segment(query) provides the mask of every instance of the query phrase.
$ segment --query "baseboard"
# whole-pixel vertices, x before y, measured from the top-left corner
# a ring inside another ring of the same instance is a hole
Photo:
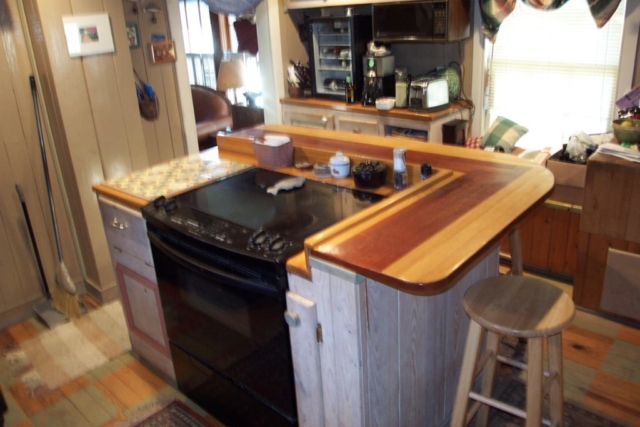
[[[115,281],[112,284],[112,285],[106,288],[100,288],[88,281],[86,283],[86,292],[100,304],[104,304],[114,300],[120,298],[120,294],[119,289]]]
[[[34,316],[34,312],[33,307],[45,300],[45,297],[40,297],[30,302],[26,303],[14,308],[0,314],[0,330],[3,330],[10,326],[28,319]]]

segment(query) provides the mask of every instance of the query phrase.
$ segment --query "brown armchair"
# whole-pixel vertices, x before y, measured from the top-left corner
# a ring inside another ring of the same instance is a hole
[[[231,103],[226,97],[224,93],[205,86],[192,85],[191,90],[195,117],[199,148],[202,150],[216,146],[215,137],[217,133],[233,126],[233,121],[231,113]]]

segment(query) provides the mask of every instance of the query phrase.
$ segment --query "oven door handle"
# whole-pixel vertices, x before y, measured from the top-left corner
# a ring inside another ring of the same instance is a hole
[[[220,269],[215,268],[192,257],[186,255],[168,245],[151,232],[147,232],[150,242],[154,245],[166,255],[184,267],[201,274],[206,273],[213,276],[226,278],[228,282],[233,283],[236,288],[254,291],[268,295],[277,296],[279,290],[265,285],[259,280],[249,280],[241,276],[230,273]]]

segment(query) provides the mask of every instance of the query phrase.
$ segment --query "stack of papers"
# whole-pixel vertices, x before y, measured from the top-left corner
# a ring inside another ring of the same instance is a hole
[[[607,154],[622,158],[631,161],[640,163],[640,152],[636,150],[623,147],[619,145],[611,143],[605,143],[600,146],[597,151],[599,153]]]

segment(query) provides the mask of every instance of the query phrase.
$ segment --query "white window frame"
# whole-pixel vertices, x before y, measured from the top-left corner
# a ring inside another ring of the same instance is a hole
[[[481,19],[479,2],[474,0],[474,19],[473,48],[471,92],[471,98],[475,104],[475,111],[469,136],[480,136],[484,134],[485,130],[484,116],[485,112],[485,97],[487,81],[487,70],[488,66],[485,59],[485,37],[481,30]],[[634,0],[627,0],[625,14],[625,24],[623,32],[616,95],[617,100],[630,90],[632,86],[640,25],[640,10]],[[490,49],[488,40],[486,44]]]

